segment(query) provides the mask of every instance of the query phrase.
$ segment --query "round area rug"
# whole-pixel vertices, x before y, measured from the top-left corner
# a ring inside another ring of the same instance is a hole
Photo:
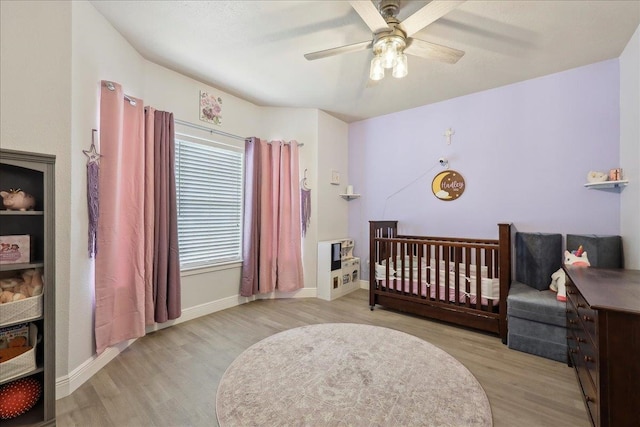
[[[313,325],[291,329],[266,338],[247,349],[228,367],[219,384],[216,400],[217,419],[221,427],[242,426],[466,426],[492,426],[492,418],[490,406],[484,390],[473,375],[453,357],[429,343],[414,336],[391,329],[367,325],[339,323]]]

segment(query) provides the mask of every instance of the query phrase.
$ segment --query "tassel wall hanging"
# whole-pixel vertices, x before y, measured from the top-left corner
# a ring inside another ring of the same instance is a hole
[[[99,173],[99,160],[102,156],[96,151],[95,140],[96,129],[92,129],[92,142],[89,150],[82,150],[87,157],[87,188],[88,210],[88,252],[90,258],[95,256],[97,252],[97,247],[96,240],[99,211],[99,187],[98,183]]]

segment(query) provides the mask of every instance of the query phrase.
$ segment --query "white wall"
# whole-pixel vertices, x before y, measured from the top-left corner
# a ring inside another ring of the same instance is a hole
[[[0,100],[0,146],[5,149],[51,154],[56,156],[55,181],[56,214],[55,218],[56,252],[56,332],[58,337],[56,370],[58,375],[67,371],[69,349],[67,343],[69,332],[69,287],[71,266],[70,247],[71,223],[73,219],[71,208],[71,158],[76,155],[82,156],[81,152],[72,152],[69,142],[71,135],[71,96],[72,22],[71,3],[55,1],[39,2],[11,2],[1,1],[0,6],[0,58]]]
[[[620,57],[620,163],[625,178],[630,180],[629,185],[621,191],[621,234],[623,238],[623,244],[625,260],[625,268],[632,269],[640,269],[640,128],[640,26],[634,34]]]
[[[89,259],[87,251],[88,216],[86,198],[86,158],[81,150],[87,149],[91,141],[92,129],[99,129],[100,80],[112,80],[123,85],[127,94],[143,99],[143,82],[142,75],[144,60],[88,2],[72,2],[72,92],[71,167],[69,171],[71,178],[71,215],[74,219],[70,235],[70,254],[73,264],[70,268],[70,284],[58,283],[58,305],[68,305],[68,318],[69,332],[67,336],[57,333],[58,349],[74,349],[68,353],[67,369],[58,369],[58,376],[64,384],[69,384],[66,375],[95,354],[93,314],[94,286],[93,276],[94,270],[93,260]],[[57,362],[62,363],[61,356],[58,351]],[[96,134],[96,143],[99,148],[99,134]],[[67,292],[68,296],[62,299],[62,292]]]
[[[345,220],[348,216],[348,210],[349,204],[356,204],[358,200],[346,201],[338,195],[345,193],[349,182],[348,165],[348,125],[328,114],[320,111],[318,115],[318,132],[319,148],[317,157],[318,175],[316,186],[322,204],[319,208],[317,219],[318,225],[318,240],[323,241],[344,238],[353,236],[348,236],[348,224]],[[334,185],[330,183],[332,171],[337,171],[340,175],[340,185]],[[356,241],[356,245],[361,243]]]

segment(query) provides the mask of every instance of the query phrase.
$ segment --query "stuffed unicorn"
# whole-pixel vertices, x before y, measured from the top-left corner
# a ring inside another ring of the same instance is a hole
[[[562,268],[559,269],[550,276],[552,280],[549,289],[557,293],[556,299],[563,302],[566,301],[566,276]],[[564,264],[585,267],[589,267],[590,263],[587,256],[587,252],[583,250],[581,245],[578,250],[573,252],[565,251],[564,256]]]

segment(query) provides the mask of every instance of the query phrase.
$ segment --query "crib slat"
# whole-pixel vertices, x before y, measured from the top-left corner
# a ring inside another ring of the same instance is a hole
[[[443,255],[444,253],[444,269],[443,269],[445,273],[444,278],[445,282],[444,289],[444,294],[445,302],[450,302],[450,290],[449,292],[450,284],[450,276],[449,272],[450,264],[450,246],[444,246]]]
[[[482,256],[482,252],[480,248],[476,248],[475,252],[476,260],[476,281],[475,279],[476,285],[476,309],[481,310],[482,306],[481,301],[482,303],[481,292],[481,286]]]
[[[488,272],[488,278],[493,278],[493,267],[494,265],[492,259],[493,261],[493,251],[489,250],[485,250],[486,256],[485,264],[486,264]]]
[[[465,271],[470,278],[470,268],[472,260],[471,259],[471,248],[467,247],[465,249]],[[470,280],[465,280],[465,306],[470,308],[470,296],[471,284]]]
[[[418,264],[417,291],[418,295],[422,298],[423,297],[422,292],[422,284],[424,279],[422,276],[422,265],[424,257],[424,249],[423,245],[418,245],[417,248],[417,259],[418,257],[417,266]],[[428,287],[427,289],[425,285],[425,295],[428,291]]]

